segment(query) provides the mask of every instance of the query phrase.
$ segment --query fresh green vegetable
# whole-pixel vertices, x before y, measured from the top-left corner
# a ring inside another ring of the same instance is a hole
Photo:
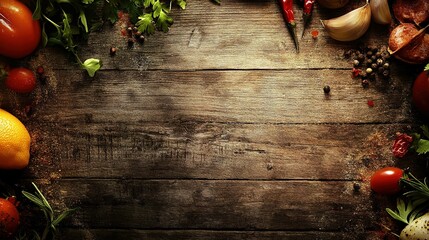
[[[54,239],[56,233],[59,225],[62,221],[77,209],[69,209],[57,215],[54,211],[49,203],[45,197],[34,183],[32,183],[36,191],[34,194],[24,191],[22,193],[25,197],[38,206],[43,213],[46,219],[46,223],[45,227],[41,236],[35,231],[32,232],[33,237],[30,239],[45,240],[49,238]],[[24,233],[21,233],[16,239],[29,239],[31,238]]]
[[[402,240],[407,240],[426,239],[429,235],[429,186],[426,178],[422,181],[421,181],[407,171],[401,179],[401,183],[406,191],[404,192],[403,196],[406,200],[399,198],[397,200],[397,211],[388,208],[386,209],[387,213],[395,219],[408,225],[401,231],[400,238]]]
[[[93,58],[83,61],[78,57],[79,43],[87,39],[90,32],[98,30],[107,22],[114,23],[118,20],[118,12],[122,11],[128,13],[131,23],[136,26],[142,34],[153,34],[157,30],[167,32],[173,23],[173,18],[169,15],[174,6],[178,6],[181,9],[185,9],[187,4],[186,0],[133,0],[129,1],[115,0],[38,0],[32,2],[33,18],[40,20],[42,27],[42,42],[43,46],[59,46],[70,52],[82,69],[86,69],[91,77],[101,68],[101,60]],[[211,0],[219,4],[221,0]]]
[[[422,128],[421,129],[423,134],[423,137],[421,134],[417,133],[412,134],[413,136],[413,143],[411,148],[415,150],[418,154],[425,154],[429,152],[429,130],[428,126],[424,125],[420,127]]]

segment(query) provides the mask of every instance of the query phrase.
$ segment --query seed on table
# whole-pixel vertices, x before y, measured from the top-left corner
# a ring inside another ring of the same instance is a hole
[[[356,67],[358,67],[360,64],[359,60],[355,59],[354,61],[353,59],[353,65]]]
[[[141,42],[144,42],[145,40],[145,36],[144,35],[140,35],[138,40]]]
[[[367,74],[371,74],[373,71],[373,69],[371,68],[367,68],[366,71]]]
[[[389,62],[388,64],[387,62],[383,64],[383,68],[388,69],[390,67]]]
[[[111,47],[110,50],[110,55],[113,56],[116,54],[117,50],[115,47]]]
[[[390,76],[390,71],[389,70],[385,70],[382,75],[384,75],[382,76],[386,78]]]
[[[323,90],[325,94],[329,94],[331,89],[329,85],[325,85],[323,88]]]
[[[43,66],[38,66],[36,70],[37,74],[39,75],[43,75],[45,71],[44,70]]]
[[[374,70],[375,70],[379,67],[378,66],[376,63],[372,63],[374,64],[371,64],[371,68]]]
[[[363,79],[362,81],[362,85],[364,88],[368,88],[369,86],[369,81],[367,79]]]
[[[354,183],[353,186],[354,191],[358,192],[359,191],[361,187],[359,183]]]
[[[132,38],[128,38],[127,43],[129,47],[132,47],[134,43],[133,39]]]
[[[384,61],[380,58],[379,57],[376,61],[376,63],[378,66],[382,66],[384,63]]]

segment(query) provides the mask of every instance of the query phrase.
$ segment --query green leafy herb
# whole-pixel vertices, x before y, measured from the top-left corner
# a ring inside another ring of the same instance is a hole
[[[101,66],[101,61],[97,59],[91,58],[83,62],[79,59],[78,46],[81,41],[87,39],[90,32],[100,29],[105,22],[115,23],[118,19],[118,12],[122,11],[129,14],[131,22],[137,26],[140,32],[144,34],[153,34],[157,30],[167,32],[173,23],[173,19],[169,15],[174,4],[182,9],[186,9],[186,0],[172,0],[168,1],[158,0],[133,0],[129,1],[113,0],[38,0],[31,3],[33,10],[33,18],[41,20],[42,28],[42,42],[43,46],[59,46],[71,53],[82,68],[86,70],[92,78]]]
[[[32,239],[45,240],[50,236],[54,238],[58,228],[58,225],[66,218],[71,214],[77,210],[75,209],[70,209],[66,210],[62,213],[56,214],[47,200],[36,185],[32,183],[35,189],[35,193],[33,194],[23,190],[22,194],[33,203],[37,205],[44,215],[46,220],[46,224],[42,234],[43,235],[39,235],[35,230],[30,233],[33,235]],[[17,237],[17,239],[30,239],[25,233],[20,233]]]
[[[413,149],[419,154],[425,154],[429,152],[429,130],[428,126],[424,125],[420,127],[421,128],[423,136],[421,134],[417,133],[411,134],[413,135],[413,139],[412,148]]]
[[[212,0],[212,2],[214,2],[218,4],[221,4],[221,0]]]
[[[420,215],[418,210],[417,212],[416,210],[420,203],[411,201],[406,202],[398,197],[397,202],[397,210],[395,211],[389,208],[386,208],[387,213],[395,219],[402,222],[406,224],[408,224],[411,222]]]
[[[406,191],[402,196],[406,198],[406,202],[400,198],[397,199],[397,210],[393,211],[392,209],[386,208],[387,213],[395,219],[404,223],[408,224],[417,218],[423,215],[427,210],[429,206],[429,186],[427,182],[426,178],[422,181],[418,180],[415,176],[408,172],[404,174],[400,181]]]
[[[429,64],[427,64],[424,69],[424,71],[429,71]]]

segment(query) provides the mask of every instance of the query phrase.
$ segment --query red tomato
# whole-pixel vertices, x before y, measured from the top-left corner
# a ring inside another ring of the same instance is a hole
[[[370,182],[371,188],[375,193],[390,195],[398,193],[400,190],[399,182],[401,178],[403,175],[403,170],[399,168],[393,167],[388,167],[377,170],[372,176]]]
[[[21,67],[19,68],[15,68],[10,70],[7,75],[5,83],[8,88],[18,93],[29,93],[33,91],[36,85],[36,78],[34,73],[30,70],[26,68]]]
[[[11,236],[15,233],[19,225],[19,213],[15,205],[14,206],[15,199],[13,198],[6,199],[0,198],[0,237],[1,239],[10,237]]]
[[[41,31],[39,22],[33,19],[31,10],[24,4],[17,0],[0,0],[0,55],[2,55],[13,58],[22,58],[32,53],[39,44],[41,36]]]
[[[424,71],[417,77],[414,83],[413,88],[413,96],[412,94],[413,101],[418,110],[423,114],[428,117],[429,117],[429,72]]]

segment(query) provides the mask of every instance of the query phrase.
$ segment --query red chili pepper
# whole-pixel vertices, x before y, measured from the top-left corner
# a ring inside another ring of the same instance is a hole
[[[309,23],[311,19],[313,8],[315,1],[316,0],[304,0],[303,13],[304,28],[303,29],[302,37],[304,36],[305,30]]]
[[[299,47],[298,40],[296,36],[296,23],[294,19],[293,4],[293,0],[279,0],[281,6],[284,19],[289,30],[294,40],[295,46],[298,53],[299,51]]]
[[[412,144],[413,140],[412,136],[402,133],[398,133],[394,142],[392,151],[395,157],[400,158],[404,157],[405,155],[408,151]]]

